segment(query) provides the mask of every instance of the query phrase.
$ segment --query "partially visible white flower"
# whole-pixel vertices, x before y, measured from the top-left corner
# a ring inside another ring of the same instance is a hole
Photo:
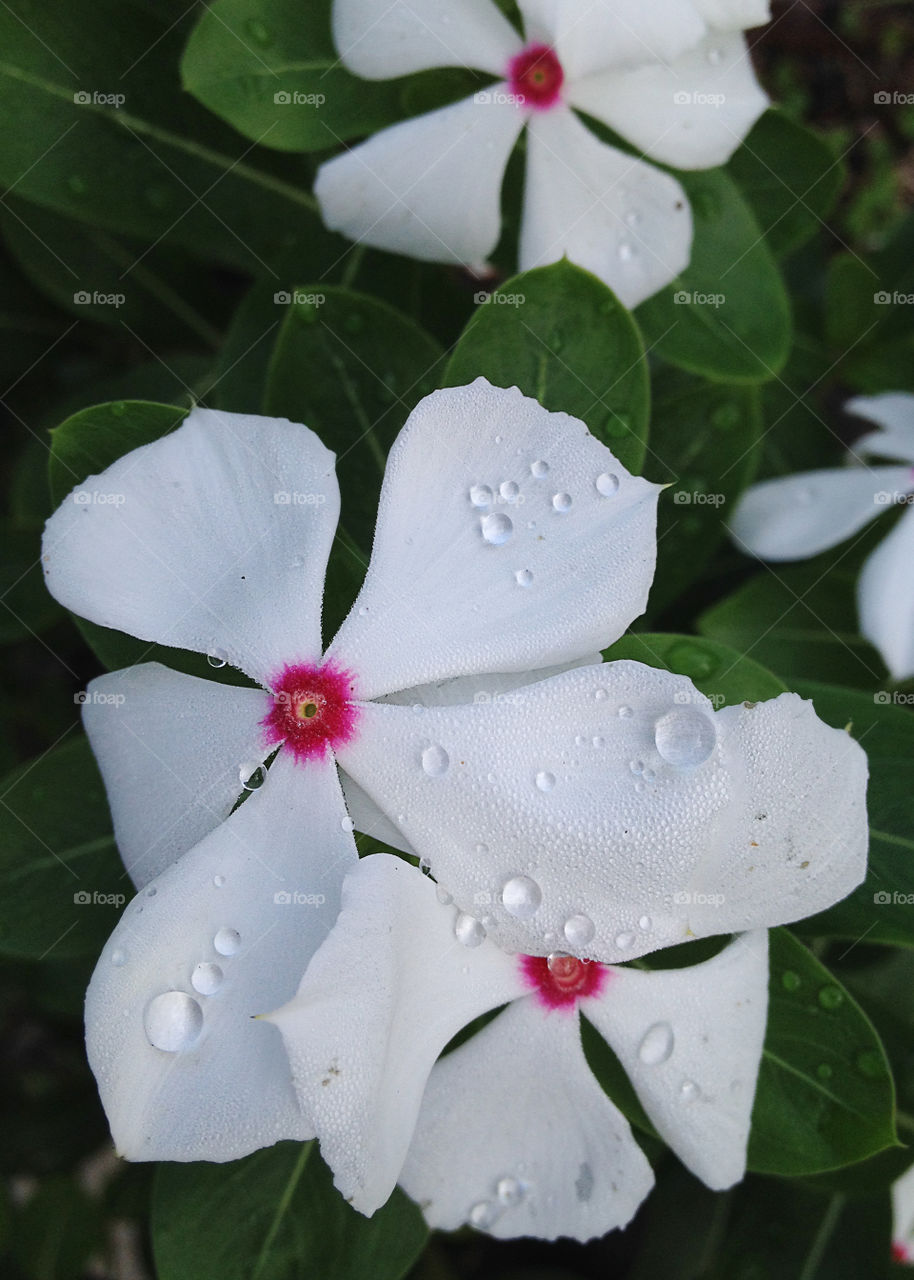
[[[312,1118],[339,1191],[369,1216],[387,1200],[397,1180],[422,1207],[430,1227],[451,1230],[467,1223],[496,1236],[572,1237],[583,1241],[627,1224],[653,1184],[653,1174],[624,1117],[594,1078],[582,1049],[580,1017],[586,1018],[615,1051],[653,1125],[689,1169],[713,1189],[724,1189],[742,1178],[768,1006],[768,946],[764,929],[739,936],[712,959],[689,968],[646,972],[585,961],[565,953],[542,958],[506,953],[495,941],[466,933],[456,907],[441,904],[437,887],[413,867],[384,854],[367,857],[346,878],[339,921],[311,963],[295,999],[269,1017],[283,1033],[302,1107]],[[447,1042],[476,1017],[507,1004],[491,1023],[442,1059]]]
[[[680,169],[700,169],[724,164],[768,104],[755,78],[741,30],[769,20],[768,3],[754,0],[518,0],[525,31],[523,39],[491,0],[399,0],[379,6],[372,0],[334,0],[334,35],[343,63],[357,75],[378,80],[445,66],[469,66],[502,77],[494,86],[467,99],[388,128],[321,166],[314,189],[327,225],[356,240],[421,259],[480,267],[499,241],[501,186],[508,158],[522,129],[527,126],[526,176],[519,265],[524,270],[566,257],[603,279],[627,306],[634,306],[673,280],[689,263],[692,234],[690,208],[681,186],[670,175],[599,140],[575,113],[581,110],[613,129],[650,161]]]
[[[767,480],[749,488],[735,511],[730,532],[739,545],[759,558],[777,561],[805,559],[837,545],[898,503],[907,509],[892,531],[864,563],[857,589],[861,633],[877,647],[895,681],[914,675],[914,429],[914,394],[888,393],[872,397],[857,397],[846,403],[847,410],[878,425],[855,443],[849,460],[855,465],[813,471]],[[898,458],[897,465],[872,465],[871,458]]]
[[[891,1189],[893,1216],[892,1245],[892,1254],[894,1261],[914,1266],[914,1165],[907,1172],[894,1182]]]

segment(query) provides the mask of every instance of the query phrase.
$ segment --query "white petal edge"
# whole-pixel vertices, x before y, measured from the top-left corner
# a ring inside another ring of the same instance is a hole
[[[496,246],[501,232],[501,186],[507,161],[525,121],[522,111],[510,100],[505,84],[385,129],[320,166],[314,187],[325,225],[355,241],[418,259],[479,267]]]
[[[104,948],[88,990],[86,1005],[87,1049],[118,1152],[130,1160],[229,1161],[282,1139],[305,1140],[314,1132],[295,1095],[283,1045],[276,1029],[257,1017],[292,995],[308,960],[329,931],[338,910],[341,879],[357,859],[352,835],[341,826],[345,811],[333,761],[310,766],[306,775],[280,752],[268,782],[230,818],[133,900]],[[160,1045],[184,1045],[176,1049],[152,1046],[146,1027]]]
[[[865,435],[853,444],[854,453],[873,454],[884,457],[893,457],[914,464],[914,396],[909,393],[884,393],[876,396],[859,396],[846,401],[844,407],[845,411],[877,424],[880,430]]]
[[[914,1165],[891,1185],[891,1196],[893,1215],[893,1245],[900,1255],[896,1260],[909,1263],[914,1262]]]
[[[354,780],[341,770],[340,778],[348,812],[356,830],[372,839],[380,841],[407,854],[414,855],[414,852],[403,834],[395,824]]]
[[[858,582],[857,593],[861,631],[878,649],[894,680],[899,681],[914,675],[914,575],[911,568],[914,563],[914,509],[909,505],[896,525],[865,562]]]
[[[689,263],[692,238],[692,216],[686,197],[678,181],[656,168],[603,143],[566,107],[534,116],[528,128],[527,163],[520,246],[520,268],[527,270],[566,258],[594,273],[609,286],[630,309],[672,281]]]
[[[430,1227],[449,1231],[469,1223],[499,1238],[529,1236],[552,1240],[562,1235],[584,1242],[628,1223],[654,1183],[653,1174],[624,1117],[600,1088],[583,1056],[578,1015],[573,1009],[544,1012],[531,995],[500,1013],[494,1021],[434,1066],[400,1184],[423,1208]]]
[[[89,683],[82,711],[83,723],[105,783],[119,851],[134,884],[141,889],[228,817],[243,790],[243,784],[274,748],[264,744],[260,723],[272,705],[264,691],[229,686],[179,673],[157,663],[148,663],[102,676]]]
[[[771,20],[770,0],[692,0],[692,2],[710,26],[722,30],[747,29],[763,25]]]
[[[468,387],[448,388],[426,397],[411,414],[389,454],[370,565],[358,599],[327,654],[357,674],[360,694],[367,698],[477,672],[513,672],[568,663],[612,643],[644,609],[654,570],[657,486],[630,474],[578,419],[548,411],[516,389],[495,388],[480,378]]]
[[[463,66],[503,75],[511,57],[521,49],[520,35],[490,0],[398,0],[379,6],[371,0],[333,0],[333,38],[345,67],[366,79],[386,79],[436,67]]]
[[[567,83],[607,67],[667,62],[681,55],[701,39],[707,29],[692,0],[652,0],[649,5],[636,0],[590,0],[586,5],[577,0],[518,0],[528,39],[539,39],[554,46],[564,69]]]
[[[741,498],[730,521],[730,534],[741,549],[760,558],[776,561],[805,559],[839,544],[884,512],[904,492],[905,468],[852,466],[844,468],[825,469],[769,479],[750,487]]]
[[[740,34],[714,31],[669,66],[658,64],[586,77],[569,86],[566,96],[570,104],[608,125],[649,159],[683,170],[711,168],[725,163],[767,107],[768,99],[756,79],[745,41]]]
[[[332,933],[312,961],[293,1000],[269,1016],[283,1034],[299,1099],[313,1122],[336,1187],[355,1208],[369,1216],[384,1204],[394,1189],[408,1149],[426,1082],[438,1055],[454,1035],[477,1016],[527,991],[515,960],[487,941],[468,948],[455,938],[455,908],[439,904],[433,882],[393,855],[377,854],[363,858],[343,884],[343,909]]]
[[[602,995],[582,1001],[582,1014],[594,1024],[617,1054],[655,1128],[684,1164],[711,1189],[723,1190],[741,1179],[745,1173],[748,1136],[767,1020],[769,967],[767,931],[759,930],[739,937],[711,960],[686,969],[643,971],[615,968]]]
[[[284,420],[196,408],[177,430],[118,459],[99,476],[91,476],[71,493],[46,524],[42,557],[48,590],[75,614],[146,640],[203,653],[216,653],[263,684],[287,662],[316,660],[321,650],[320,617],[324,573],[339,514],[339,494],[334,468],[335,458],[306,427]]]

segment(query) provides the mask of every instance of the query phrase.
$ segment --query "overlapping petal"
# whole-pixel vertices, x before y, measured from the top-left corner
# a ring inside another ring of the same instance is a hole
[[[362,737],[340,751],[340,763],[390,816],[462,909],[478,915],[502,947],[542,956],[559,947],[611,963],[697,936],[776,924],[821,910],[849,892],[863,877],[867,843],[865,809],[866,757],[850,737],[819,722],[810,703],[786,694],[770,703],[715,712],[687,679],[635,663],[620,662],[570,671],[518,691],[513,702],[425,709],[421,714],[395,705],[366,704]],[[569,943],[568,920],[584,915],[594,933],[577,947]]]
[[[321,166],[314,187],[326,225],[358,242],[425,260],[481,266],[499,239],[501,224],[500,195],[505,166],[525,120],[523,113],[509,98],[506,84],[387,128]]]
[[[511,57],[521,48],[520,36],[491,0],[395,0],[379,5],[372,0],[333,0],[333,36],[342,61],[354,73],[368,79],[385,79],[435,67],[466,66],[502,75]]]
[[[691,0],[653,0],[649,5],[636,0],[538,0],[518,0],[528,39],[538,39],[555,47],[569,80],[611,67],[629,66],[657,61],[668,62],[678,57],[700,40],[705,33],[705,24]]]
[[[519,262],[523,270],[555,262],[564,256],[592,272],[609,285],[627,307],[633,307],[670,282],[687,266],[691,252],[692,222],[688,203],[680,184],[669,175],[600,141],[569,109],[558,109],[532,117],[527,134],[527,164]]]
[[[876,396],[858,396],[847,401],[844,407],[846,411],[878,424],[880,430],[866,434],[855,442],[852,450],[859,455],[872,455],[888,458],[896,458],[914,464],[914,396],[909,393],[884,393]]]
[[[422,1206],[431,1227],[450,1231],[468,1222],[500,1238],[527,1235],[550,1239],[565,1235],[583,1241],[627,1224],[653,1184],[651,1169],[622,1115],[603,1092],[585,1062],[576,1014],[545,1014],[530,996],[501,1012],[493,1022],[435,1065],[428,1084],[400,1184]]]
[[[391,450],[385,475],[370,566],[360,596],[329,650],[329,657],[358,673],[358,690],[368,698],[461,674],[521,671],[568,662],[611,643],[644,608],[654,569],[657,486],[630,474],[578,419],[547,411],[514,388],[505,391],[479,379],[471,387],[436,391],[416,407]]]
[[[305,780],[293,763],[281,754],[271,769],[270,783],[251,796],[232,817],[164,872],[130,904],[101,955],[86,998],[87,1048],[118,1151],[132,1160],[231,1160],[284,1138],[305,1139],[314,1133],[296,1098],[282,1042],[275,1028],[256,1018],[292,996],[304,967],[337,918],[342,878],[358,861],[333,763],[312,764]]]
[[[858,607],[862,632],[879,650],[894,680],[905,679],[914,674],[914,551],[914,508],[908,507],[896,525],[865,562],[858,584]]]
[[[769,0],[691,0],[696,8],[710,26],[724,30],[753,28],[767,23],[771,17]]]
[[[333,454],[306,428],[288,421],[195,408],[177,430],[116,460],[102,475],[89,477],[56,511],[46,526],[42,557],[48,588],[56,598],[78,615],[143,639],[203,653],[216,652],[263,684],[285,660],[316,660],[321,650],[320,613],[324,574],[340,508]]]

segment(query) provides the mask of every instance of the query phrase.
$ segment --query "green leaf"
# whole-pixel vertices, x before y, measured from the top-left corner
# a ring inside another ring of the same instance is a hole
[[[651,452],[650,479],[675,486],[661,498],[658,511],[658,564],[650,595],[649,612],[652,617],[670,604],[700,576],[718,545],[725,539],[725,517],[754,476],[759,457],[762,429],[758,389],[753,387],[715,385],[661,365],[652,383]]]
[[[516,386],[552,411],[564,411],[582,420],[628,469],[638,474],[643,461],[648,430],[649,384],[642,340],[634,321],[608,288],[589,273],[565,260],[518,275],[499,286],[470,320],[450,358],[444,376],[445,386],[465,385],[481,375],[497,386]]]
[[[864,693],[807,681],[794,681],[796,691],[812,699],[819,717],[838,728],[850,727],[850,732],[868,754],[870,773],[867,802],[870,825],[870,847],[867,878],[849,897],[817,916],[794,927],[806,934],[836,936],[864,942],[914,946],[914,795],[911,788],[911,762],[914,757],[914,719],[909,708],[914,694]]]
[[[844,181],[845,165],[820,137],[778,110],[770,109],[762,116],[729,161],[727,169],[749,203],[772,252],[779,255],[791,251],[815,234],[833,207]]]
[[[693,211],[694,237],[690,264],[673,283],[640,305],[635,313],[650,348],[667,361],[716,380],[735,382],[762,382],[776,376],[787,360],[791,339],[791,306],[778,267],[751,211],[731,179],[720,169],[676,174],[686,191]]]
[[[606,661],[631,660],[688,677],[718,708],[724,705],[736,705],[744,701],[762,701],[779,696],[787,688],[777,677],[756,662],[720,643],[686,635],[647,633],[632,633],[624,636],[603,653]]]
[[[81,735],[15,770],[0,782],[0,949],[5,954],[37,959],[97,954],[133,891],[117,856],[104,789],[87,741]]]
[[[103,1220],[100,1203],[79,1186],[75,1178],[60,1174],[46,1179],[39,1185],[15,1220],[13,1227],[13,1254],[27,1280],[68,1280],[85,1274],[90,1254],[101,1251],[105,1245]]]
[[[851,1164],[897,1144],[894,1123],[894,1089],[890,1067],[880,1040],[866,1014],[836,978],[786,929],[770,931],[771,960],[769,1018],[750,1135],[748,1161],[750,1170],[792,1176],[809,1175]]]
[[[4,521],[0,526],[2,541],[0,548],[0,644],[11,643],[39,635],[62,616],[60,606],[48,595],[42,576],[40,556],[40,538],[37,531],[9,529]]]
[[[335,1190],[313,1144],[282,1143],[228,1164],[161,1164],[158,1170],[153,1197],[152,1230],[158,1280],[288,1280],[292,1277],[326,1277],[335,1280],[397,1280],[407,1272],[424,1247],[428,1233],[418,1209],[397,1189],[388,1204],[369,1219],[352,1209]]]

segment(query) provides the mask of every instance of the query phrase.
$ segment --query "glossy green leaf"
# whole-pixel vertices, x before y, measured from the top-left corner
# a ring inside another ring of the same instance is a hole
[[[61,608],[49,595],[44,585],[40,560],[40,540],[37,531],[11,529],[0,522],[0,644],[6,644],[37,636],[62,616]]]
[[[385,1207],[367,1219],[348,1206],[333,1186],[314,1144],[281,1143],[229,1164],[161,1164],[157,1174],[153,1199],[152,1230],[158,1280],[289,1280],[293,1277],[331,1277],[335,1280],[397,1280],[408,1271],[424,1246],[428,1233],[418,1208],[398,1190]]]
[[[641,472],[648,430],[649,386],[642,339],[635,323],[608,288],[589,273],[565,260],[512,277],[479,305],[451,355],[444,376],[444,386],[465,385],[481,375],[497,386],[516,386],[550,410],[563,411],[579,418],[633,473]]]
[[[602,654],[605,660],[632,660],[688,677],[712,702],[717,708],[746,701],[762,701],[779,696],[787,688],[777,677],[756,662],[718,642],[686,635],[650,633],[632,633],[624,636]]]

